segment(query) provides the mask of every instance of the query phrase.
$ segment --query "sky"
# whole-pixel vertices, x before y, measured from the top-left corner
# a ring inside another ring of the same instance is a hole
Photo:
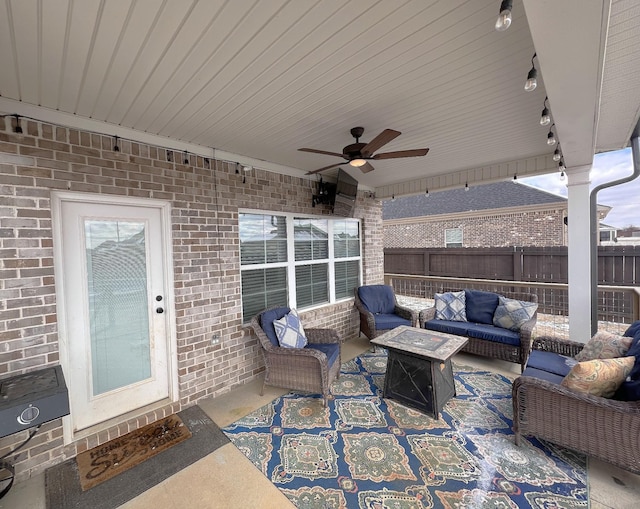
[[[597,200],[599,204],[613,207],[602,223],[607,225],[622,228],[632,225],[640,227],[640,176],[635,180],[599,191]],[[591,189],[601,184],[628,176],[633,173],[633,165],[631,147],[624,149],[595,155],[594,162],[590,173],[591,181]],[[557,173],[519,179],[520,182],[566,197],[567,193],[566,180],[561,180],[559,172]]]

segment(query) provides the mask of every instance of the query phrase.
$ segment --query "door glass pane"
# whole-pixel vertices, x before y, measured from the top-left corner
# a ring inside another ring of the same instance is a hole
[[[87,270],[93,389],[93,394],[96,395],[146,379],[151,376],[150,353],[150,327],[148,309],[145,223],[111,220],[93,220],[85,220],[85,242]]]

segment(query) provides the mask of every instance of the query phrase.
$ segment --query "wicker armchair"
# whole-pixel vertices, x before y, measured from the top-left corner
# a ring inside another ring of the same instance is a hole
[[[400,325],[416,326],[418,319],[418,312],[404,306],[399,305],[392,287],[388,285],[369,285],[359,287],[354,289],[355,301],[354,303],[359,313],[360,319],[360,333],[364,333],[369,339],[373,339],[383,333]],[[379,300],[387,299],[391,303],[387,313],[379,313],[377,309],[369,309],[366,303],[366,297],[361,298],[361,291],[370,295],[377,294],[383,297]]]
[[[640,401],[621,401],[575,392],[558,384],[530,376],[521,376],[513,383],[513,421],[516,444],[519,444],[521,435],[531,435],[603,460],[640,475]],[[583,344],[549,337],[543,337],[534,339],[533,348],[572,357],[582,349]]]
[[[268,312],[275,312],[279,314],[278,318],[289,312],[289,308],[269,308],[253,318],[251,322],[251,326],[258,338],[260,343],[265,365],[265,376],[260,395],[263,395],[265,385],[318,394],[322,393],[324,406],[327,406],[330,384],[339,377],[341,362],[341,338],[337,331],[332,329],[304,328],[308,343],[305,348],[283,348],[273,342],[262,327],[262,316]],[[329,362],[326,345],[337,344],[337,356],[333,362]]]

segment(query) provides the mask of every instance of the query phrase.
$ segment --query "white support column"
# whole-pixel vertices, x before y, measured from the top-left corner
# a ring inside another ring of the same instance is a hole
[[[572,341],[586,342],[591,336],[591,285],[590,238],[590,173],[591,165],[567,168],[568,184],[568,274],[569,334]]]

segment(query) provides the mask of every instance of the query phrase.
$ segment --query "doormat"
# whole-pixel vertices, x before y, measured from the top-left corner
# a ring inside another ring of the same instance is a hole
[[[80,482],[83,492],[121,473],[177,444],[190,437],[191,433],[176,414],[152,423],[113,440],[77,455],[76,459],[78,466]]]
[[[183,440],[125,471],[85,491],[81,487],[79,470],[76,457],[47,469],[45,473],[45,492],[47,509],[114,509],[211,453],[230,441],[200,407],[196,405],[177,413],[177,415],[191,434],[190,438]]]

